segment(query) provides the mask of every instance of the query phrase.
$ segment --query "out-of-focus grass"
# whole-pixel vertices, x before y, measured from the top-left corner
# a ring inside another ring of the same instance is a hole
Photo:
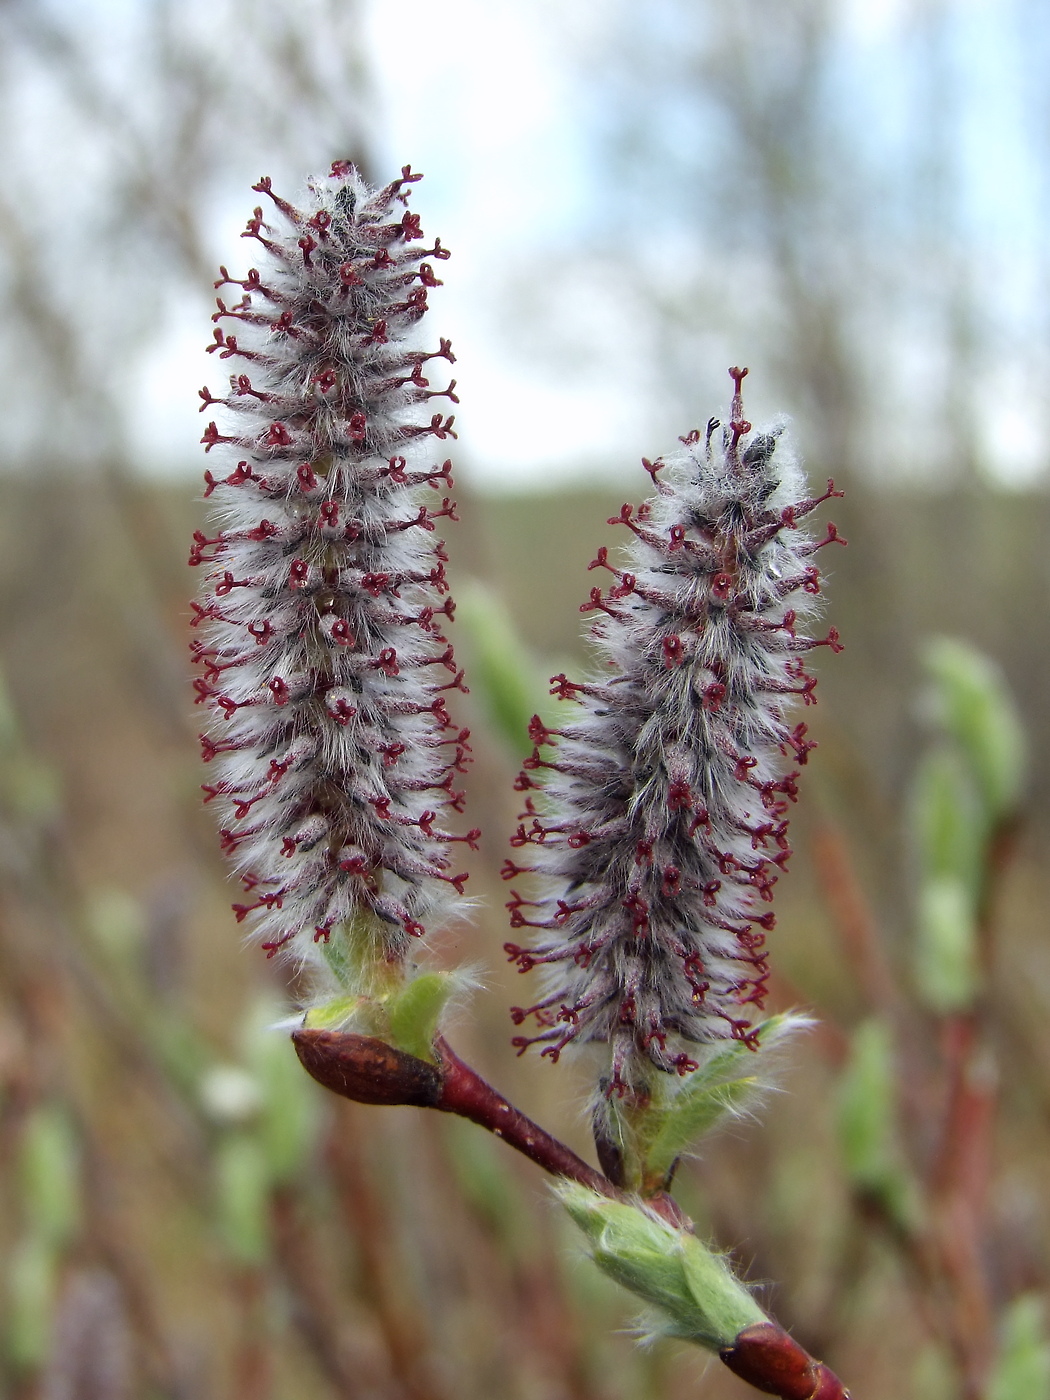
[[[424,1400],[452,1397],[744,1397],[742,1383],[682,1346],[641,1354],[623,1332],[632,1306],[580,1259],[537,1174],[464,1124],[318,1099],[301,1158],[275,1174],[266,1164],[265,1109],[245,1030],[261,997],[287,997],[281,973],[240,941],[210,816],[199,804],[200,767],[185,648],[193,575],[183,561],[199,508],[175,489],[106,492],[62,478],[0,482],[0,659],[13,715],[0,748],[0,1253],[15,1264],[0,1284],[0,1394],[46,1398],[56,1365],[103,1366],[103,1341],[118,1356],[120,1327],[132,1340],[122,1394],[293,1400],[356,1393]],[[821,707],[808,719],[818,740],[793,828],[797,856],[777,895],[774,1002],[811,1006],[823,1023],[797,1050],[761,1125],[738,1124],[714,1139],[677,1180],[684,1207],[759,1280],[776,1279],[767,1301],[808,1347],[830,1358],[867,1400],[929,1395],[945,1370],[890,1246],[855,1207],[837,1139],[838,1085],[851,1031],[869,1008],[811,857],[818,832],[830,826],[848,845],[891,964],[910,966],[911,890],[904,797],[921,743],[919,642],[933,633],[959,634],[998,657],[1019,700],[1031,741],[1027,828],[1001,898],[988,1013],[1003,1088],[989,1192],[998,1255],[990,1266],[1001,1303],[1046,1288],[1050,1247],[1043,1165],[1050,1147],[1050,944],[1043,933],[1048,881],[1042,808],[1050,783],[1050,621],[1042,556],[1050,509],[1044,497],[875,495],[857,490],[832,513],[852,546],[830,559],[829,612],[848,649],[821,664]],[[471,499],[448,534],[452,581],[472,575],[500,597],[543,674],[580,664],[587,561],[616,535],[604,522],[630,493],[621,487],[548,496]],[[444,934],[437,956],[477,964],[486,985],[451,1036],[521,1106],[588,1154],[581,1074],[512,1054],[505,1007],[523,993],[499,951],[506,933],[499,868],[514,815],[516,756],[472,696],[458,712],[476,736],[469,802],[487,837],[472,877],[473,921]],[[41,1113],[62,1116],[75,1143],[80,1219],[33,1275],[34,1210],[18,1169]],[[95,1277],[116,1281],[106,1327],[75,1329]],[[37,1306],[44,1342],[19,1351],[17,1306]],[[940,1104],[914,1138],[933,1142]]]

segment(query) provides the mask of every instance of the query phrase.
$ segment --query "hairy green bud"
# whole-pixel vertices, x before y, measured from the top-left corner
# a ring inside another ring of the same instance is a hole
[[[649,1329],[651,1335],[680,1337],[717,1351],[731,1346],[739,1334],[747,1327],[767,1321],[764,1314],[746,1288],[733,1275],[723,1258],[709,1250],[692,1234],[676,1229],[643,1207],[609,1199],[575,1183],[563,1182],[555,1190],[570,1216],[587,1237],[594,1262],[607,1275],[657,1309],[662,1316]]]

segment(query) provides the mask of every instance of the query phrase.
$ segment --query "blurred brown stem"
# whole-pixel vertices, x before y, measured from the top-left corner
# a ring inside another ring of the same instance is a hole
[[[994,1352],[994,1311],[982,1259],[991,1135],[996,1105],[995,1086],[978,1014],[968,1013],[948,1018],[943,1025],[948,1097],[942,1140],[930,1177],[932,1245],[948,1289],[952,1343],[962,1372],[967,1400],[980,1400]]]
[[[876,1218],[896,1245],[913,1278],[920,1309],[932,1330],[942,1335],[956,1362],[965,1400],[983,1400],[994,1352],[994,1310],[983,1260],[991,1144],[996,1105],[995,1077],[980,1007],[938,1019],[943,1073],[937,1093],[944,1105],[943,1125],[926,1175],[927,1221],[912,1229],[903,1224],[880,1196],[865,1196],[858,1201],[867,1216]],[[814,845],[817,869],[844,948],[867,1001],[876,1012],[895,1021],[905,1034],[903,1043],[917,1050],[918,1025],[900,1024],[905,1004],[882,946],[878,927],[859,883],[847,845],[832,825],[822,825]],[[982,967],[987,975],[992,959],[994,912],[1002,877],[1016,848],[1017,822],[1010,820],[1000,823],[990,837],[978,914],[978,939]],[[923,1077],[912,1066],[900,1074],[904,1096],[915,1100]],[[929,1095],[911,1116],[919,1122],[930,1117]]]
[[[1021,827],[1021,820],[1015,815],[998,822],[990,835],[985,860],[985,875],[979,896],[977,916],[978,949],[983,974],[987,975],[991,968],[993,949],[993,934],[996,909],[1005,873],[1016,854]]]
[[[360,1251],[363,1272],[368,1281],[370,1298],[386,1347],[393,1374],[408,1400],[438,1400],[440,1393],[426,1373],[427,1338],[421,1323],[420,1310],[406,1294],[404,1279],[392,1276],[392,1228],[382,1199],[372,1185],[359,1154],[353,1122],[341,1117],[328,1141],[328,1155],[346,1224]]]
[[[871,1007],[884,1014],[893,1013],[900,1005],[900,995],[882,944],[876,920],[857,876],[852,856],[840,831],[829,822],[822,822],[817,829],[813,845],[814,862],[844,950],[851,964],[858,983]]]
[[[234,1282],[241,1309],[240,1324],[241,1335],[234,1362],[233,1400],[268,1400],[272,1392],[272,1368],[266,1324],[267,1280],[266,1271],[253,1265],[237,1270]]]
[[[327,1287],[313,1247],[312,1239],[298,1206],[297,1194],[292,1188],[278,1187],[271,1198],[271,1219],[276,1256],[293,1302],[293,1318],[299,1331],[326,1378],[338,1396],[351,1400],[355,1397],[382,1395],[386,1388],[378,1377],[372,1375],[363,1355],[351,1354],[335,1298]]]

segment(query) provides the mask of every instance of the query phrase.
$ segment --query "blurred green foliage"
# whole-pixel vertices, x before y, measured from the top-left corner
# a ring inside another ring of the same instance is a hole
[[[75,1133],[67,1112],[58,1103],[43,1103],[32,1112],[24,1128],[20,1144],[19,1169],[20,1192],[26,1228],[57,1252],[68,1245],[76,1232],[80,1216],[79,1152]]]
[[[457,620],[465,632],[466,652],[469,660],[471,692],[478,698],[488,722],[513,755],[525,754],[529,745],[528,728],[531,718],[538,712],[542,718],[552,717],[556,708],[531,649],[517,630],[512,616],[492,587],[479,581],[470,581],[457,589]]]
[[[989,1384],[987,1400],[1047,1400],[1050,1395],[1050,1339],[1047,1334],[1045,1308],[1045,1299],[1032,1295],[1024,1295],[1014,1300],[1005,1310],[1001,1322],[1001,1347]]]
[[[982,653],[954,639],[940,638],[928,645],[924,657],[931,680],[926,705],[937,732],[935,746],[923,757],[914,781],[912,802],[919,887],[914,962],[916,988],[926,1004],[940,1016],[972,1007],[982,986],[979,925],[992,874],[993,844],[1015,819],[1024,788],[1026,745],[1017,710],[997,668]]]
[[[51,1323],[57,1291],[58,1260],[48,1241],[43,1236],[28,1234],[16,1245],[8,1260],[7,1273],[7,1312],[4,1334],[7,1357],[12,1368],[18,1372],[41,1366],[47,1357],[51,1333]]]
[[[73,1125],[63,1105],[53,1101],[39,1104],[25,1122],[18,1153],[18,1181],[21,1210],[20,1237],[6,1263],[8,1309],[4,1333],[11,1363],[17,1371],[39,1366],[47,1355],[60,1268],[64,1255],[77,1235],[81,1217],[80,1154]]]
[[[933,680],[932,704],[936,721],[961,749],[977,785],[989,827],[1014,815],[1025,787],[1026,742],[1016,707],[997,666],[987,656],[959,640],[942,637],[928,644],[925,661]]]
[[[857,1028],[852,1038],[849,1060],[838,1085],[838,1124],[845,1169],[856,1191],[880,1200],[895,1221],[907,1228],[914,1223],[918,1208],[916,1189],[903,1164],[899,1135],[899,1102],[897,1088],[897,1066],[892,1028],[884,1020],[872,1017]]]

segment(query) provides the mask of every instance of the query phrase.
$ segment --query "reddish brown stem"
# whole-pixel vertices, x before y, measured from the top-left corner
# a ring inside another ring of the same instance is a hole
[[[570,1179],[608,1197],[625,1201],[630,1199],[596,1169],[514,1107],[454,1053],[441,1036],[433,1046],[440,1062],[434,1066],[370,1036],[301,1028],[291,1036],[302,1065],[319,1083],[344,1097],[361,1103],[429,1107],[463,1116],[488,1130],[554,1176]],[[690,1222],[670,1195],[660,1192],[645,1203],[679,1229],[691,1229]]]
[[[272,1368],[266,1324],[267,1312],[266,1302],[267,1280],[265,1269],[248,1266],[235,1271],[233,1278],[233,1290],[240,1306],[239,1337],[233,1365],[233,1391],[235,1400],[265,1400],[272,1394]]]
[[[982,1259],[982,1250],[996,1093],[993,1075],[981,1070],[982,1030],[977,1013],[964,1013],[944,1021],[943,1040],[948,1073],[948,1107],[941,1145],[931,1176],[933,1207],[933,1246],[949,1292],[952,1342],[963,1375],[966,1397],[981,1396],[994,1350],[994,1311]]]
[[[605,1195],[619,1194],[606,1177],[517,1109],[456,1055],[441,1036],[434,1042],[443,1070],[441,1095],[434,1107],[469,1119],[499,1137],[552,1175],[568,1178]]]
[[[1020,818],[1014,815],[998,821],[990,836],[985,861],[985,873],[979,897],[977,914],[978,950],[982,969],[986,976],[991,972],[995,913],[1004,876],[1016,853],[1022,826]]]

